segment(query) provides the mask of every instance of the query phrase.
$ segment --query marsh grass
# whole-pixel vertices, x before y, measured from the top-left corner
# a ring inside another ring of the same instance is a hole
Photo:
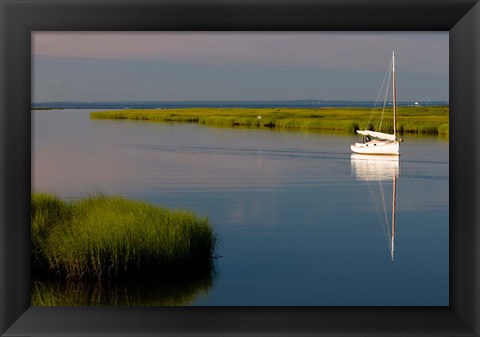
[[[391,132],[393,128],[391,119],[392,113],[391,109],[385,109],[386,120],[382,128],[374,124],[380,117],[381,111],[374,111],[372,116],[372,110],[367,108],[313,108],[309,109],[289,108],[177,108],[175,109],[132,109],[92,112],[90,116],[93,119],[121,119],[166,122],[180,122],[196,123],[213,126],[275,128],[279,128],[295,130],[315,130],[338,131],[352,133],[359,129],[367,128],[376,131],[385,131],[384,126]],[[437,107],[398,107],[398,122],[397,131],[401,133],[410,133],[431,134],[448,133],[449,113],[449,108],[445,106]],[[370,124],[366,124],[371,120]]]
[[[109,279],[154,272],[158,273],[175,271],[180,273],[194,269],[211,268],[211,261],[215,247],[216,239],[213,229],[207,218],[198,217],[192,212],[181,210],[170,210],[154,206],[144,202],[128,200],[124,198],[101,195],[92,196],[76,201],[66,202],[53,195],[47,194],[33,194],[31,212],[31,249],[34,273],[38,275],[42,273],[61,275],[68,279],[92,278]]]

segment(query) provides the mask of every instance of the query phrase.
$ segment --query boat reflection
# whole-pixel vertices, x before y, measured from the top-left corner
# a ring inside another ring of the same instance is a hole
[[[353,154],[351,156],[351,171],[355,176],[357,180],[371,183],[378,182],[379,184],[381,197],[378,201],[374,200],[374,204],[377,205],[381,204],[383,208],[383,217],[379,217],[386,230],[389,248],[392,261],[394,260],[395,239],[396,207],[397,181],[399,173],[399,156],[368,155]],[[384,189],[383,182],[388,182],[392,180],[392,197],[391,220],[388,219],[387,210],[383,189]]]

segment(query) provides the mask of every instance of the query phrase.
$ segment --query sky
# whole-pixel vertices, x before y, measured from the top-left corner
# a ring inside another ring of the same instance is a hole
[[[83,102],[114,101],[270,100],[298,100],[303,99],[363,101],[376,99],[393,51],[396,57],[397,99],[403,101],[448,100],[448,32],[32,32],[32,102],[71,101]]]

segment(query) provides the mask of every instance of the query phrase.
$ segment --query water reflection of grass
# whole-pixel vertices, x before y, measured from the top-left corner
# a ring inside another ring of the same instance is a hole
[[[156,276],[142,277],[135,280],[126,280],[111,282],[87,282],[80,280],[63,281],[55,280],[35,280],[32,284],[32,290],[31,305],[36,306],[181,306],[191,304],[198,295],[208,293],[213,283],[212,271],[204,271],[199,273],[174,277]]]
[[[69,279],[115,279],[152,272],[169,275],[173,272],[183,273],[194,269],[210,270],[212,263],[212,255],[215,248],[216,238],[212,227],[207,218],[201,218],[190,212],[182,210],[170,210],[141,202],[128,200],[120,197],[94,196],[76,201],[66,202],[53,195],[35,193],[32,197],[31,235],[33,270],[34,275],[54,275]]]
[[[92,119],[122,119],[164,122],[181,122],[196,123],[212,126],[271,128],[277,128],[297,130],[320,130],[339,131],[352,133],[359,129],[367,128],[375,131],[391,132],[393,128],[391,118],[392,114],[391,109],[386,109],[387,122],[382,124],[382,128],[372,123],[367,125],[373,110],[367,108],[242,108],[177,108],[175,109],[130,109],[94,112],[90,115]],[[449,108],[445,106],[438,107],[398,107],[398,123],[397,128],[400,133],[441,134],[448,134],[449,126]],[[374,113],[379,117],[380,111]]]

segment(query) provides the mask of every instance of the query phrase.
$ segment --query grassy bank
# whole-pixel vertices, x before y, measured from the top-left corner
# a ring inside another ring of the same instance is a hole
[[[178,210],[174,211],[158,207],[142,202],[128,200],[120,197],[94,196],[76,201],[66,202],[53,195],[45,194],[34,194],[32,198],[31,219],[31,245],[34,274],[54,274],[76,279],[85,278],[109,279],[138,274],[144,272],[154,272],[158,273],[175,271],[180,272],[211,266],[211,260],[216,240],[212,227],[208,219],[199,217],[188,211]]]
[[[369,123],[372,110],[368,108],[317,108],[313,109],[281,108],[181,108],[177,109],[132,109],[92,112],[90,116],[93,119],[116,119],[139,120],[158,122],[179,122],[196,123],[213,126],[272,128],[311,130],[322,130],[346,132],[353,133],[357,130],[366,128],[377,131],[388,132],[393,130],[391,109],[386,109],[385,113],[386,117],[381,129],[376,123],[380,120],[381,111],[375,111]],[[439,107],[413,107],[398,107],[397,130],[401,133],[439,134],[448,134],[449,124],[449,108],[445,106]]]

